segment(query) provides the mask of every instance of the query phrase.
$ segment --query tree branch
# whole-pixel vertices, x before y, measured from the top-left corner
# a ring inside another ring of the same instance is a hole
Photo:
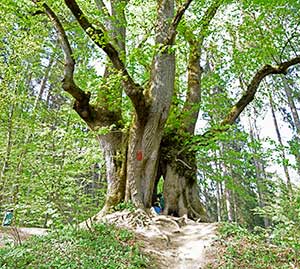
[[[249,103],[253,100],[258,88],[260,83],[263,79],[269,75],[274,74],[282,74],[286,75],[287,73],[288,68],[292,66],[300,63],[300,56],[299,56],[285,62],[283,62],[277,66],[274,67],[270,65],[266,65],[258,71],[252,79],[249,85],[248,86],[246,91],[236,104],[232,107],[230,111],[226,117],[221,123],[222,126],[229,125],[233,124],[234,122]]]
[[[188,8],[192,1],[193,0],[187,0],[178,10],[173,20],[172,25],[173,28],[176,29],[181,20],[181,19],[183,16],[185,12]]]
[[[102,108],[95,108],[89,104],[90,98],[90,92],[85,92],[80,88],[76,84],[74,80],[75,61],[73,55],[72,49],[71,47],[65,31],[60,21],[57,16],[53,11],[46,3],[41,4],[44,9],[44,12],[53,24],[55,29],[58,34],[62,50],[63,50],[65,63],[64,66],[64,75],[62,87],[67,92],[75,99],[74,108],[83,120],[93,129],[101,123],[101,125],[109,125],[115,120],[116,116],[114,113]],[[40,2],[39,0],[32,0],[35,4],[40,5]]]
[[[298,31],[298,29],[297,29],[300,23],[300,22],[299,20],[297,24],[295,30],[290,36],[289,38],[286,32],[285,33],[286,38],[287,36],[287,40],[284,46],[282,47],[281,52],[279,58],[282,59],[283,54],[288,44],[289,44],[295,54],[296,55],[297,55],[296,51],[297,51],[294,47],[292,43],[292,38],[293,40],[294,36],[295,38]]]
[[[201,78],[203,70],[200,65],[201,55],[201,50],[203,43],[204,39],[207,35],[207,30],[218,9],[222,5],[223,0],[215,0],[206,11],[201,20],[200,25],[201,25],[199,38],[193,38],[187,37],[190,46],[189,51],[190,49],[188,64],[188,87],[186,100],[184,106],[182,110],[186,116],[182,119],[182,124],[183,129],[191,134],[194,134],[195,127],[197,120],[199,112],[199,104],[201,100]]]
[[[41,6],[44,8],[44,12],[53,24],[56,31],[57,31],[60,42],[64,55],[64,62],[65,60],[64,68],[63,89],[72,95],[77,101],[81,102],[87,98],[87,94],[75,85],[74,78],[75,61],[72,54],[73,54],[70,44],[65,31],[61,23],[56,15],[52,10],[47,4],[43,3]],[[40,0],[33,0],[34,3],[39,4]]]
[[[96,5],[99,10],[99,11],[103,11],[105,14],[109,16],[110,14],[104,2],[102,1],[104,0],[95,0]]]
[[[177,33],[176,30],[185,12],[188,8],[192,1],[193,0],[187,0],[177,11],[176,15],[175,15],[173,20],[171,24],[169,29],[169,33],[166,39],[163,43],[165,45],[169,45],[173,44],[175,37]]]
[[[96,45],[105,51],[105,52],[109,57],[113,63],[115,68],[119,70],[125,70],[125,68],[124,64],[119,57],[119,55],[116,49],[107,41],[106,34],[102,29],[96,29],[88,20],[85,16],[75,0],[65,0],[65,2],[67,6],[73,14],[78,22],[82,28],[90,38],[94,41]]]
[[[119,53],[107,39],[108,34],[101,29],[96,29],[88,20],[85,16],[75,0],[64,0],[67,6],[73,14],[78,22],[82,28],[86,33],[94,42],[97,46],[103,50],[108,56],[116,69],[122,72],[123,77],[123,83],[126,93],[131,100],[135,108],[137,113],[139,117],[144,117],[147,112],[147,106],[146,101],[143,92],[143,88],[139,85],[135,83],[131,77],[126,69],[124,64],[119,56]],[[146,108],[141,112],[141,107]]]
[[[216,128],[211,128],[203,134],[195,137],[193,144],[200,146],[207,146],[210,142],[218,139],[217,135],[224,132],[228,130],[230,124],[232,125],[249,103],[253,100],[259,86],[262,80],[269,75],[281,74],[286,75],[289,67],[300,64],[300,55],[288,61],[282,63],[277,66],[266,65],[262,68],[255,74],[247,88],[246,92],[243,95],[231,109],[227,116],[225,118],[220,124],[220,127]]]
[[[200,38],[199,42],[202,45],[204,38],[206,37],[208,28],[212,20],[220,7],[224,1],[225,0],[215,0],[211,5],[206,11],[200,22],[201,27],[200,34]]]
[[[181,120],[181,125],[184,131],[189,132],[191,135],[194,134],[196,124],[199,112],[201,97],[201,80],[203,69],[200,65],[201,52],[201,48],[198,42],[190,42],[190,49],[188,63],[188,79],[187,86],[188,86],[186,98],[182,111],[184,116]]]

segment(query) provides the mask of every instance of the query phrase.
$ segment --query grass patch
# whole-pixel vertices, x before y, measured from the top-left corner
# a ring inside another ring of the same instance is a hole
[[[108,226],[103,224],[98,224],[93,227],[93,231],[72,228],[68,227],[58,231],[52,231],[49,235],[40,237],[33,237],[26,241],[21,245],[16,247],[10,246],[0,249],[0,268],[15,268],[22,269],[33,268],[43,269],[50,268],[69,269],[73,268],[100,269],[122,269],[145,268],[147,259],[140,252],[135,242],[133,234],[126,230],[118,229],[112,226]]]

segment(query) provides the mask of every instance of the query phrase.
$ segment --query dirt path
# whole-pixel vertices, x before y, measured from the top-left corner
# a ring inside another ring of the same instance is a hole
[[[149,268],[168,269],[166,268],[178,269],[196,269],[205,268],[205,265],[213,261],[213,243],[216,238],[216,231],[217,227],[216,224],[208,223],[192,223],[190,222],[178,230],[173,229],[169,227],[165,229],[163,233],[159,234],[153,234],[153,232],[142,232],[141,235],[143,236],[142,241],[144,242],[143,249],[144,251],[152,256],[156,262],[156,264]]]
[[[25,240],[31,236],[36,235],[43,235],[47,234],[47,230],[42,228],[25,228],[7,227],[0,227],[0,247],[4,246],[8,243],[13,243],[17,244]]]
[[[118,213],[108,216],[107,222],[131,229],[136,235],[137,239],[141,244],[142,250],[153,258],[154,264],[148,268],[155,269],[199,269],[204,268],[208,263],[213,262],[215,256],[213,244],[217,237],[217,224],[213,223],[199,223],[183,217],[179,218],[161,215],[153,217],[150,221],[142,215],[137,214],[133,217],[130,213],[127,215],[123,213]],[[137,223],[137,226],[133,228],[131,226]]]

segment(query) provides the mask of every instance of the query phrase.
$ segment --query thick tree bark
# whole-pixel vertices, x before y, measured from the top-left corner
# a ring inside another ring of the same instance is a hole
[[[161,146],[161,153],[160,170],[164,179],[164,190],[163,192],[165,200],[165,208],[164,213],[169,215],[182,216],[186,214],[189,217],[195,219],[199,219],[203,221],[207,220],[207,217],[205,209],[200,199],[200,196],[197,178],[197,166],[195,152],[186,150],[184,146],[184,138],[178,139],[177,133],[173,133],[168,136],[164,136]]]
[[[169,215],[180,216],[186,215],[191,218],[205,220],[205,211],[202,205],[199,200],[199,195],[197,181],[195,180],[189,182],[184,175],[180,175],[175,168],[168,164],[166,168],[165,182],[164,185],[165,209],[165,213]]]
[[[125,195],[126,177],[126,159],[125,159],[127,148],[127,144],[123,137],[122,133],[110,133],[106,135],[98,136],[99,143],[105,160],[106,168],[107,194],[105,204],[101,214],[105,214],[109,210],[123,200]]]
[[[127,170],[127,181],[128,181],[126,193],[127,199],[131,199],[136,205],[148,208],[152,206],[153,192],[158,169],[160,144],[162,137],[165,123],[168,117],[170,107],[174,89],[175,69],[175,57],[173,53],[168,52],[168,47],[164,43],[168,35],[168,30],[170,27],[170,20],[173,16],[174,10],[174,0],[163,0],[158,4],[157,17],[156,42],[157,46],[163,46],[162,50],[157,53],[153,60],[151,72],[151,77],[150,86],[146,93],[147,103],[149,103],[149,112],[146,118],[139,118],[137,114],[134,119],[134,123],[130,131],[128,155]],[[143,107],[138,108],[143,110]]]

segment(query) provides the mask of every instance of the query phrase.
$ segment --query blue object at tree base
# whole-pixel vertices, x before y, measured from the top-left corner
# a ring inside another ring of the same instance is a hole
[[[154,209],[157,214],[161,214],[162,210],[161,208],[157,206],[153,206]]]

